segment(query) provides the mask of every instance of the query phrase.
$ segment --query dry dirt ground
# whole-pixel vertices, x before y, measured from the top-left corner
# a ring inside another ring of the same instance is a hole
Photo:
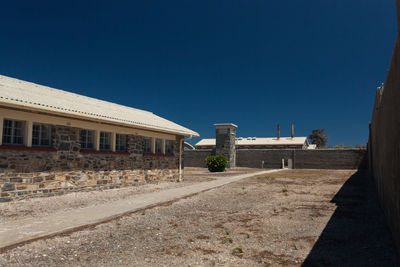
[[[172,181],[155,181],[151,183],[117,189],[97,191],[90,191],[74,192],[59,196],[52,197],[34,198],[11,202],[0,203],[0,222],[8,222],[28,218],[37,218],[43,216],[47,216],[55,212],[63,211],[91,206],[97,205],[109,202],[132,197],[139,194],[155,192],[171,188],[177,188],[201,182],[208,181],[224,177],[230,175],[236,175],[260,171],[260,169],[240,168],[232,168],[223,173],[210,173],[206,168],[189,168],[185,173],[185,177],[184,182],[180,183]]]
[[[289,170],[287,171],[249,178],[171,203],[119,218],[113,221],[67,235],[41,240],[3,252],[0,256],[1,266],[203,266],[397,266],[399,262],[395,255],[393,244],[378,206],[372,181],[363,172],[322,170]],[[200,169],[193,169],[186,172],[189,182],[199,180],[218,179]]]

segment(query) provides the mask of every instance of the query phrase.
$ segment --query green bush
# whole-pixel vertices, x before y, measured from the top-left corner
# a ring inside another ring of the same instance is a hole
[[[220,155],[215,155],[217,156],[208,156],[206,159],[206,163],[207,167],[210,172],[221,172],[225,171],[228,162],[226,158],[224,156]]]

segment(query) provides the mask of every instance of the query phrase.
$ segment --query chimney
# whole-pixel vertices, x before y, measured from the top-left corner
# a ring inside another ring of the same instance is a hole
[[[280,126],[278,123],[277,128],[277,140],[281,139],[280,138]]]
[[[292,122],[291,127],[291,137],[293,140],[294,136],[294,125]]]

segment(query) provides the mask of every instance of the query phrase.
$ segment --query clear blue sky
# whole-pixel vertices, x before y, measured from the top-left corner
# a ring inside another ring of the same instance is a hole
[[[150,111],[199,132],[203,138],[215,136],[214,122],[232,122],[238,125],[238,136],[275,136],[277,123],[281,123],[281,135],[290,135],[290,123],[295,123],[295,136],[307,136],[312,129],[325,128],[330,137],[329,144],[361,145],[367,141],[368,129],[376,87],[385,80],[397,31],[396,24],[395,0],[338,0],[234,1],[230,0],[174,1],[70,1],[59,1],[3,1],[1,6],[0,27],[0,74],[33,82]]]

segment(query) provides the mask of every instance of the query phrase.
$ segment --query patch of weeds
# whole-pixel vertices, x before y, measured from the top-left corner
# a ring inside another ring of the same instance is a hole
[[[237,247],[233,249],[232,252],[233,255],[242,255],[243,253],[243,252],[242,248],[238,247]]]
[[[232,238],[224,238],[222,241],[223,244],[229,243],[233,243],[233,242]]]
[[[294,250],[298,250],[297,246],[294,244],[293,245]]]
[[[141,215],[145,215],[146,214],[144,209],[141,214]]]
[[[246,237],[246,238],[250,238],[250,236],[247,232]]]
[[[229,233],[226,229],[225,231],[225,234],[228,235],[229,235]]]
[[[283,191],[281,192],[286,193],[287,191],[287,189],[285,188],[281,190]]]
[[[194,241],[195,240],[191,239],[186,240],[190,243],[194,243]]]

